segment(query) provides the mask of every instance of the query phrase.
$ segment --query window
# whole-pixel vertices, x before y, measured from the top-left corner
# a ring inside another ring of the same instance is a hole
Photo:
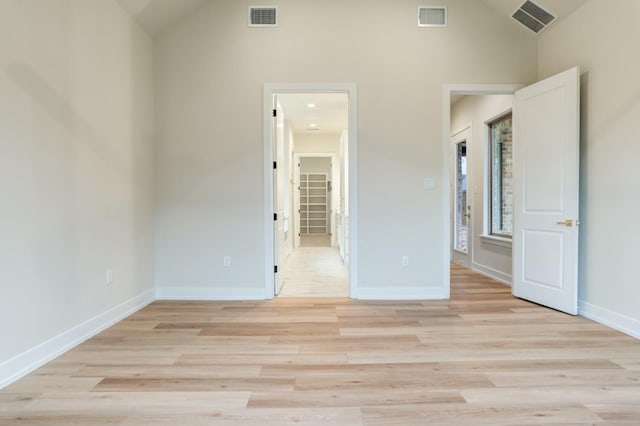
[[[511,238],[512,233],[513,191],[512,127],[512,114],[508,113],[489,124],[491,173],[490,174],[490,235]]]

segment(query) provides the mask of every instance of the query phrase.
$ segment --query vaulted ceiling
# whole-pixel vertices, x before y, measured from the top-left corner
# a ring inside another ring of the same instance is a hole
[[[279,100],[295,132],[304,133],[338,133],[347,126],[347,103],[346,99],[337,95],[323,94],[291,94],[280,96]],[[142,27],[150,36],[155,36],[195,11],[204,4],[212,0],[117,0],[123,7]],[[535,34],[527,29],[512,18],[513,13],[523,4],[525,0],[466,0],[471,1],[481,1],[495,13],[511,23],[515,31],[520,31],[535,37]],[[567,17],[588,0],[534,0],[535,3],[550,12],[560,20]],[[269,1],[255,1],[256,5],[269,4]],[[437,4],[438,0],[425,2],[430,5]],[[317,104],[314,108],[307,107],[309,103]]]
[[[191,13],[207,2],[216,0],[118,0],[121,5],[130,13],[151,36],[156,35]],[[510,17],[525,0],[480,0],[497,14],[510,21],[514,27],[523,32],[531,33]],[[560,20],[571,14],[588,0],[533,0],[540,6],[551,12]],[[265,4],[264,0],[254,2],[260,5]],[[439,1],[424,2],[434,4]],[[479,0],[466,0],[470,2]]]
[[[123,7],[142,27],[146,31],[152,36],[157,34],[194,11],[202,5],[211,0],[117,0]]]

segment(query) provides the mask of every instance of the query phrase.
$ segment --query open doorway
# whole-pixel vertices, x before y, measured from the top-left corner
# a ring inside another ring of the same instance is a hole
[[[512,219],[512,140],[511,133],[502,128],[492,128],[493,123],[500,123],[499,119],[510,114],[513,104],[513,95],[497,93],[462,94],[451,96],[450,115],[450,231],[451,261],[468,269],[472,269],[510,286],[512,273],[511,227],[494,227],[497,220]]]
[[[350,158],[355,150],[355,110],[354,106],[355,88],[347,86],[330,90],[286,86],[280,89],[265,87],[265,108],[269,100],[273,106],[273,117],[269,132],[269,154],[266,164],[270,166],[273,160],[273,170],[271,178],[272,185],[266,189],[265,199],[270,201],[274,212],[271,237],[271,253],[267,253],[267,262],[273,259],[272,285],[267,277],[266,287],[267,295],[290,297],[354,297],[356,285],[353,270],[353,249],[354,221],[350,214],[355,210],[349,194],[353,192],[355,178],[350,179],[351,172]]]
[[[490,112],[481,108],[475,110],[482,113],[479,124],[471,126],[480,130],[479,137],[473,136],[473,141],[480,140],[484,142],[480,148],[481,168],[484,172],[482,179],[468,179],[474,193],[482,196],[480,217],[473,220],[471,226],[481,232],[474,231],[468,244],[473,244],[472,269],[512,285],[512,295],[574,315],[578,310],[579,166],[580,88],[580,68],[575,67],[522,88],[511,85],[470,85],[444,86],[444,129],[446,133],[444,156],[444,175],[448,178],[452,176],[450,152],[450,134],[457,118],[452,108],[451,95],[474,95],[464,98],[485,100],[485,106],[512,94],[509,108]],[[509,255],[509,280],[503,280],[496,276],[497,270],[481,265],[478,247],[483,248],[487,257],[495,255],[497,248],[506,248]],[[446,203],[446,216],[449,220],[450,203]],[[466,157],[472,153],[471,146],[466,145]],[[447,239],[447,245],[451,248],[454,241]],[[449,263],[444,274],[449,277]],[[446,194],[455,197],[452,191]]]

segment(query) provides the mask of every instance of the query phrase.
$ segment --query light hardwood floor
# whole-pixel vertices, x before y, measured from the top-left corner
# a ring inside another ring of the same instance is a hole
[[[467,270],[452,267],[452,298],[448,301],[355,301],[344,298],[281,298],[264,302],[194,302],[158,301],[84,343],[0,392],[0,425],[318,425],[543,425],[640,425],[640,341],[580,317],[573,317],[510,297],[508,288]]]

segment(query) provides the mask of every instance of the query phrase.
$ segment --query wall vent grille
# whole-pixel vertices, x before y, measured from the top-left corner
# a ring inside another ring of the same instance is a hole
[[[277,20],[277,7],[273,6],[249,6],[249,26],[254,27],[273,27],[278,25]]]
[[[512,17],[517,21],[536,34],[538,34],[556,20],[555,16],[530,0],[528,0],[521,5],[519,9],[515,11]]]
[[[418,6],[418,27],[447,27],[447,7],[423,6]]]

